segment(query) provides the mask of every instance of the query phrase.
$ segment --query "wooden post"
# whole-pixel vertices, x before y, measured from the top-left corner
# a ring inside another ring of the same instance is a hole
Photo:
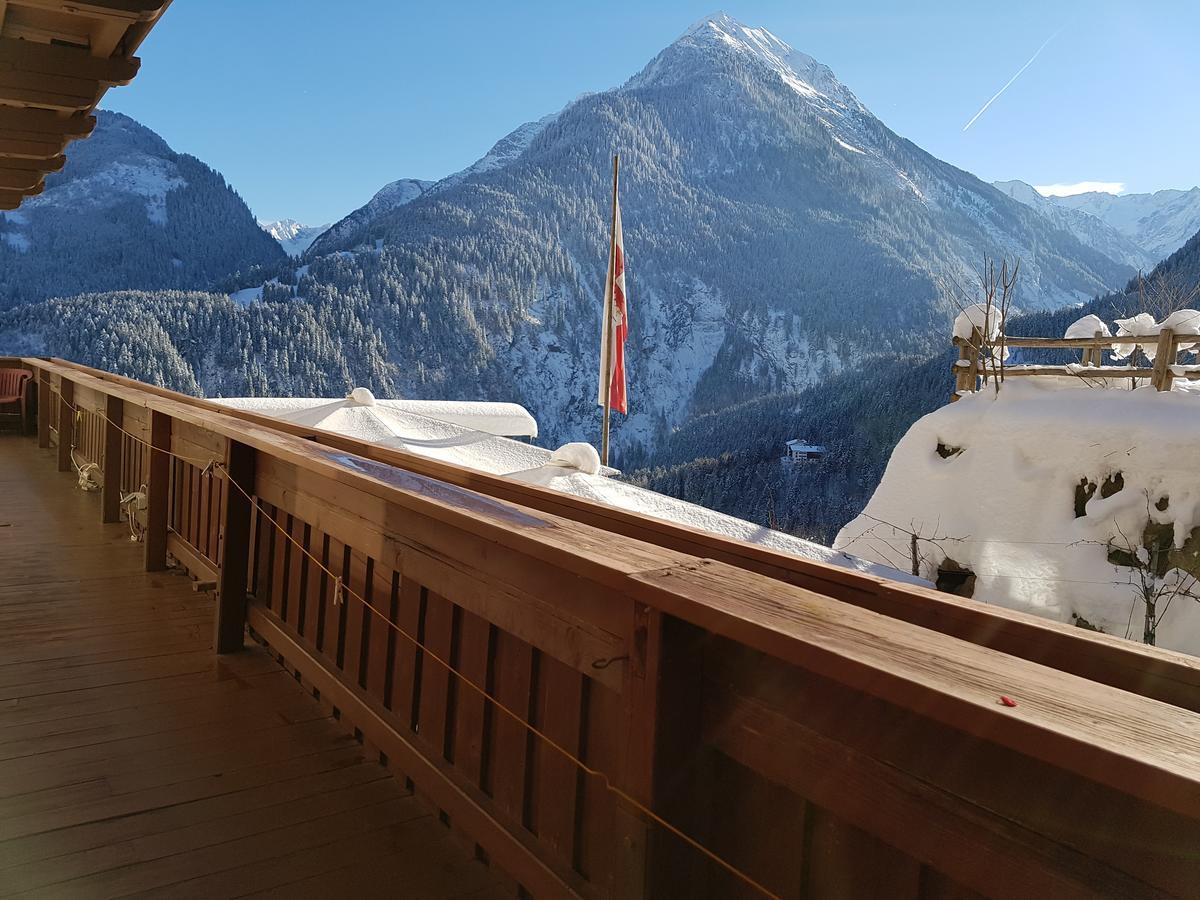
[[[121,474],[122,454],[122,435],[119,426],[123,425],[123,402],[120,398],[109,395],[106,400],[104,431],[103,481],[102,488],[102,523],[114,523],[120,521]]]
[[[51,397],[49,375],[45,370],[39,369],[37,374],[38,384],[38,405],[37,418],[38,448],[45,449],[50,446],[49,439]]]
[[[1160,332],[1153,369],[1152,382],[1158,391],[1171,391],[1174,376],[1170,369],[1175,363],[1177,355],[1173,329],[1163,328]]]
[[[623,790],[694,839],[702,842],[708,837],[704,812],[711,804],[704,788],[711,785],[709,759],[701,740],[702,725],[700,647],[707,636],[703,629],[635,602],[633,628],[623,690],[626,704],[626,743],[623,770]],[[703,896],[706,862],[697,850],[623,802],[617,804],[618,865],[611,893],[619,897]]]
[[[225,505],[220,534],[220,564],[214,642],[216,653],[223,654],[243,649],[253,506],[246,494],[253,495],[255,474],[255,449],[229,439],[226,449],[228,483],[225,492]],[[240,486],[245,494],[234,485]]]
[[[149,478],[147,484],[147,523],[145,537],[145,571],[161,571],[166,569],[171,458],[169,454],[171,442],[171,419],[169,415],[151,410],[151,449],[149,453]]]
[[[951,398],[951,402],[956,402],[964,391],[968,393],[976,391],[976,380],[979,367],[979,351],[982,344],[982,334],[978,328],[974,328],[969,342],[958,339],[960,353],[959,362],[955,369],[955,388]]]
[[[59,403],[57,425],[58,435],[57,458],[57,467],[60,472],[70,471],[72,467],[71,451],[73,443],[76,413],[73,407],[74,394],[73,393],[74,383],[65,378],[60,378]]]

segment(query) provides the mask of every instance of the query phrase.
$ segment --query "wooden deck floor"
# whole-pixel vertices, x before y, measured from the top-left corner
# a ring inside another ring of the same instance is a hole
[[[130,544],[124,525],[100,526],[99,497],[76,490],[73,477],[56,472],[52,452],[38,450],[34,440],[0,435],[0,896],[114,897],[138,894],[212,898],[268,894],[287,896],[491,897],[496,890],[493,876],[382,766],[365,758],[361,747],[266,653],[257,649],[219,659],[211,652],[212,596],[194,593],[181,574],[142,572],[141,545]]]

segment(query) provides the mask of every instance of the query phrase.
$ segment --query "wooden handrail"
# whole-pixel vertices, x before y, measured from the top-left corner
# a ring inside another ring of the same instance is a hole
[[[276,430],[484,494],[681,553],[716,560],[911,623],[1118,688],[1200,712],[1200,660],[1059,623],[1027,613],[979,603],[937,591],[799,557],[724,536],[698,531],[674,523],[392,448],[199,399],[55,358],[53,364],[120,385]],[[26,358],[28,365],[52,361]]]

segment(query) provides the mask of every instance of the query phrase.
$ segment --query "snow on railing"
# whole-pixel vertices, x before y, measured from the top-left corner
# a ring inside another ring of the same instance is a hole
[[[1180,364],[1180,353],[1200,354],[1200,310],[1185,309],[1173,312],[1160,323],[1147,313],[1116,321],[1116,334],[1096,315],[1085,316],[1069,326],[1062,338],[1008,335],[995,328],[980,329],[979,324],[963,314],[955,322],[953,343],[959,350],[959,358],[951,365],[956,382],[951,402],[988,384],[997,389],[1007,377],[1047,376],[1076,378],[1092,385],[1103,386],[1128,379],[1131,387],[1136,387],[1139,379],[1148,380],[1159,391],[1171,391],[1175,379],[1200,380],[1200,364]],[[1080,351],[1080,362],[1053,365],[1007,364],[1012,349],[1063,350]],[[1104,363],[1105,351],[1115,360],[1127,360],[1124,364]],[[1139,356],[1146,364],[1138,365]]]

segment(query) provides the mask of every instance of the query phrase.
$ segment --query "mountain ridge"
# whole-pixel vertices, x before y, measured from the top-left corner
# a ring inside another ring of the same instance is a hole
[[[47,177],[44,194],[27,199],[18,210],[0,214],[0,308],[81,292],[122,288],[168,289],[206,285],[236,269],[276,263],[286,258],[276,242],[259,228],[245,203],[219,173],[187,153],[178,153],[149,128],[122,114],[100,110],[94,135],[76,145],[63,170]]]

